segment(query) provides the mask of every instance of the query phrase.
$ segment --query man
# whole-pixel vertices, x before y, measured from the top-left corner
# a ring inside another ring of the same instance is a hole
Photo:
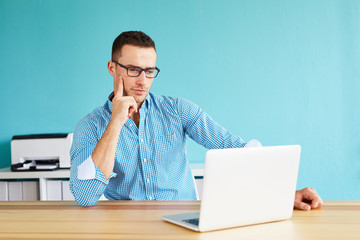
[[[156,51],[155,44],[151,38],[142,32],[131,31],[120,34],[114,41],[112,51],[112,61],[108,61],[108,69],[114,80],[114,91],[109,97],[104,106],[98,108],[81,120],[76,127],[71,150],[71,167],[70,188],[78,204],[85,206],[94,206],[102,194],[112,200],[196,200],[197,196],[193,179],[186,155],[186,135],[205,147],[209,149],[224,148],[230,148],[261,145],[255,139],[246,144],[240,137],[232,135],[212,119],[203,110],[193,103],[185,99],[158,96],[149,92],[154,79],[160,71],[156,66]],[[322,201],[315,191],[309,187],[296,192],[294,207],[299,209],[308,210],[322,206]]]

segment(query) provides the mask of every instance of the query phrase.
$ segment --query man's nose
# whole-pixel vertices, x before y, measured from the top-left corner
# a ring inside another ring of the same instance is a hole
[[[142,85],[146,83],[147,79],[147,78],[144,71],[142,71],[140,75],[139,75],[137,79],[137,83]]]

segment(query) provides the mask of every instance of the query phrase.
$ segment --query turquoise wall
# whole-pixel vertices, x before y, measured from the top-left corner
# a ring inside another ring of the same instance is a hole
[[[360,21],[360,1],[343,0],[263,1],[250,0],[244,1],[189,0],[185,1],[56,1],[0,0],[0,167],[8,167],[10,163],[10,140],[13,135],[40,133],[71,132],[79,120],[97,106],[102,105],[112,90],[112,80],[105,66],[110,58],[112,42],[119,33],[126,30],[141,30],[150,35],[157,43],[158,63],[161,73],[154,83],[152,91],[157,94],[188,98],[202,107],[218,122],[235,134],[242,136],[246,140],[257,138],[265,145],[301,144],[303,149],[299,176],[298,187],[313,186],[325,200],[360,200]],[[191,162],[203,162],[205,149],[189,141],[189,156]]]

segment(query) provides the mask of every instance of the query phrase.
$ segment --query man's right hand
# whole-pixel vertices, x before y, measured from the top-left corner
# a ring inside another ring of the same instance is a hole
[[[114,79],[114,96],[112,102],[113,104],[111,120],[115,123],[120,124],[123,126],[132,113],[137,112],[138,110],[137,104],[133,96],[124,96],[124,82],[122,77],[121,76],[119,77]]]

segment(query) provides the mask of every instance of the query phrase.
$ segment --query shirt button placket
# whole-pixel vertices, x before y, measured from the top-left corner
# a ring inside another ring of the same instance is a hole
[[[140,155],[140,159],[142,159],[142,162],[141,167],[143,171],[143,177],[145,184],[145,193],[147,197],[148,200],[152,200],[154,199],[152,195],[151,184],[150,179],[150,167],[147,163],[149,159],[146,159],[146,144],[144,136],[145,127],[144,122],[145,117],[140,117],[139,130],[138,138],[139,136]],[[145,116],[145,112],[140,112],[140,116]],[[142,111],[143,109],[139,110]]]

